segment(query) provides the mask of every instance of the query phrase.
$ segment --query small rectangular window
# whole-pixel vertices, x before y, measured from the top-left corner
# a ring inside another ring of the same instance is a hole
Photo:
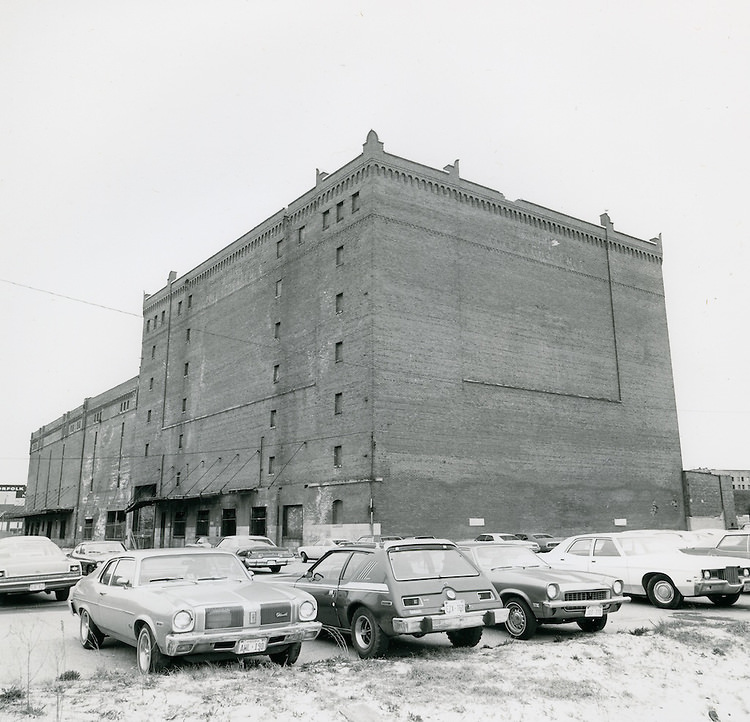
[[[280,369],[279,365],[274,365],[273,370],[273,382],[276,383],[279,381],[280,375]]]
[[[352,213],[357,212],[360,208],[360,197],[359,192],[355,192],[351,197],[351,209]]]
[[[147,423],[150,423],[152,418],[152,412],[153,411],[149,410],[147,412]]]
[[[184,436],[183,434],[180,434],[178,440],[178,448],[181,449],[183,448],[183,444]]]
[[[342,464],[342,446],[334,446],[334,468],[341,468]]]
[[[275,457],[273,456],[269,456],[268,459],[268,475],[272,475],[275,474]]]
[[[322,215],[322,226],[324,230],[328,228],[330,225],[330,210],[325,210]]]
[[[148,332],[150,331],[150,327],[151,323],[149,318],[147,321],[146,327],[146,331]]]
[[[181,410],[183,414],[184,413],[186,412],[187,402],[187,398],[183,398],[182,401],[182,406]]]
[[[283,239],[276,242],[276,258],[281,258],[281,257],[283,253]]]
[[[144,452],[144,456],[147,457],[149,456],[149,445],[147,442],[145,445]]]
[[[209,528],[210,514],[209,509],[199,509],[197,513],[196,528],[196,537],[207,536],[210,534]]]
[[[341,342],[336,342],[335,347],[335,362],[338,363],[343,361],[343,342],[339,341]]]
[[[152,347],[151,354],[151,358],[154,359],[156,354],[156,345],[153,345]]]
[[[340,315],[343,311],[343,293],[338,293],[335,298],[335,312]]]
[[[340,392],[335,394],[334,401],[334,414],[341,414],[343,406],[343,393]]]
[[[186,330],[186,343],[190,343],[191,337],[191,329],[189,328],[187,329]]]
[[[336,252],[336,265],[338,266],[343,265],[344,259],[344,245],[337,247]]]
[[[297,238],[298,244],[302,244],[304,241],[305,230],[305,226],[301,226],[297,231]]]
[[[344,204],[343,202],[339,202],[336,206],[336,221],[339,222],[343,220],[344,214],[343,210]]]
[[[184,365],[184,374],[183,374],[186,378],[189,374],[189,362],[186,362]]]
[[[179,302],[178,300],[177,310],[177,314],[178,316],[181,315],[182,310],[182,306],[183,302],[180,300]]]
[[[274,339],[279,340],[280,338],[280,330],[281,324],[280,322],[276,322],[274,326]]]
[[[179,487],[181,482],[181,472],[179,471],[177,472],[176,473],[176,478],[175,476],[176,482],[176,487]]]
[[[270,412],[270,419],[269,424],[270,428],[276,428],[276,422],[277,410],[273,409]]]
[[[176,538],[185,538],[186,520],[186,511],[176,511],[175,514],[173,526],[173,536]]]
[[[164,309],[161,313],[161,324],[163,325],[165,322],[165,313]]]
[[[275,297],[277,298],[281,296],[282,284],[282,279],[280,279],[276,281],[275,286]]]
[[[152,376],[149,381],[149,390],[153,390],[154,386],[154,379]]]
[[[187,303],[187,307],[188,309],[192,308],[192,302],[193,298],[192,294],[190,295],[188,295]]]

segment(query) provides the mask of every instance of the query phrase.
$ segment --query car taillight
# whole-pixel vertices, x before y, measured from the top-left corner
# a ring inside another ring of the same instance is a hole
[[[402,598],[402,602],[405,607],[409,607],[422,606],[422,602],[421,598],[417,597],[412,597],[410,598]]]

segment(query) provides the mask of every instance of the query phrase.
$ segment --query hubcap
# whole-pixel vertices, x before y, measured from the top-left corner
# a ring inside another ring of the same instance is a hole
[[[526,619],[522,610],[517,605],[511,605],[509,608],[509,616],[507,622],[507,624],[513,634],[522,634],[526,625]]]
[[[372,630],[369,621],[366,617],[359,617],[355,628],[355,632],[358,642],[362,648],[368,648],[372,641]]]
[[[654,588],[654,594],[659,601],[663,603],[668,603],[672,601],[674,597],[672,586],[666,582],[658,582]]]
[[[139,668],[141,672],[146,672],[150,669],[151,652],[151,648],[149,635],[145,633],[141,633],[138,642],[138,654]]]
[[[80,635],[83,642],[87,641],[89,636],[89,618],[87,612],[82,612],[81,616]]]

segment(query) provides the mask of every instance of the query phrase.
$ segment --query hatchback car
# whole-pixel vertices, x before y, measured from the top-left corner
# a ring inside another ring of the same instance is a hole
[[[575,622],[584,632],[598,632],[605,627],[609,614],[617,611],[628,598],[623,596],[623,581],[612,577],[584,572],[555,570],[538,554],[514,544],[475,542],[459,546],[485,573],[493,584],[510,613],[504,627],[512,637],[525,640],[532,638],[540,624],[561,624]]]
[[[529,548],[535,552],[540,552],[541,548],[538,542],[531,540],[524,540],[513,534],[504,532],[499,533],[483,533],[475,537],[474,541],[481,542],[502,542],[515,544]]]
[[[80,617],[79,640],[85,649],[99,648],[108,636],[135,647],[139,671],[144,674],[162,670],[174,656],[207,655],[217,658],[268,655],[272,661],[282,665],[293,664],[298,657],[302,642],[316,638],[322,625],[315,620],[317,609],[315,599],[302,591],[284,585],[256,583],[235,554],[226,551],[182,548],[128,551],[111,559],[93,573],[83,578],[72,590],[70,604],[72,612]]]
[[[677,609],[685,597],[705,596],[717,606],[728,606],[737,602],[743,591],[750,591],[750,565],[741,564],[742,560],[729,557],[704,557],[683,553],[677,545],[681,543],[664,533],[624,532],[620,533],[587,534],[570,537],[542,556],[554,568],[594,572],[618,577],[624,581],[624,593],[633,596],[645,596],[656,608]]]
[[[391,638],[400,635],[423,636],[430,633],[445,632],[453,645],[459,647],[472,647],[479,643],[484,626],[506,622],[508,613],[490,581],[452,542],[445,540],[398,540],[375,545],[339,547],[328,552],[294,583],[295,587],[311,594],[318,603],[318,620],[325,626],[350,635],[353,647],[361,658],[380,656],[386,652]]]
[[[288,548],[276,546],[270,538],[263,536],[236,535],[223,537],[217,544],[215,548],[232,551],[241,559],[247,568],[252,570],[267,569],[274,573],[279,572],[282,567],[294,560],[294,555]]]
[[[58,601],[68,600],[70,590],[81,578],[81,566],[79,562],[68,558],[58,546],[47,537],[41,536],[14,536],[0,539],[0,597],[7,594],[42,592],[53,593]]]

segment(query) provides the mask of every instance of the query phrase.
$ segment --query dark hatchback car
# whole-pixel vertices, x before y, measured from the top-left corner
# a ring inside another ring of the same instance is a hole
[[[397,540],[379,544],[342,547],[331,550],[294,582],[294,586],[313,595],[318,603],[317,622],[350,635],[353,647],[361,658],[381,657],[387,650],[390,638],[400,635],[423,636],[430,633],[445,632],[453,645],[459,647],[473,647],[480,641],[484,627],[506,622],[508,614],[493,586],[486,576],[461,553],[452,541],[433,540]]]

